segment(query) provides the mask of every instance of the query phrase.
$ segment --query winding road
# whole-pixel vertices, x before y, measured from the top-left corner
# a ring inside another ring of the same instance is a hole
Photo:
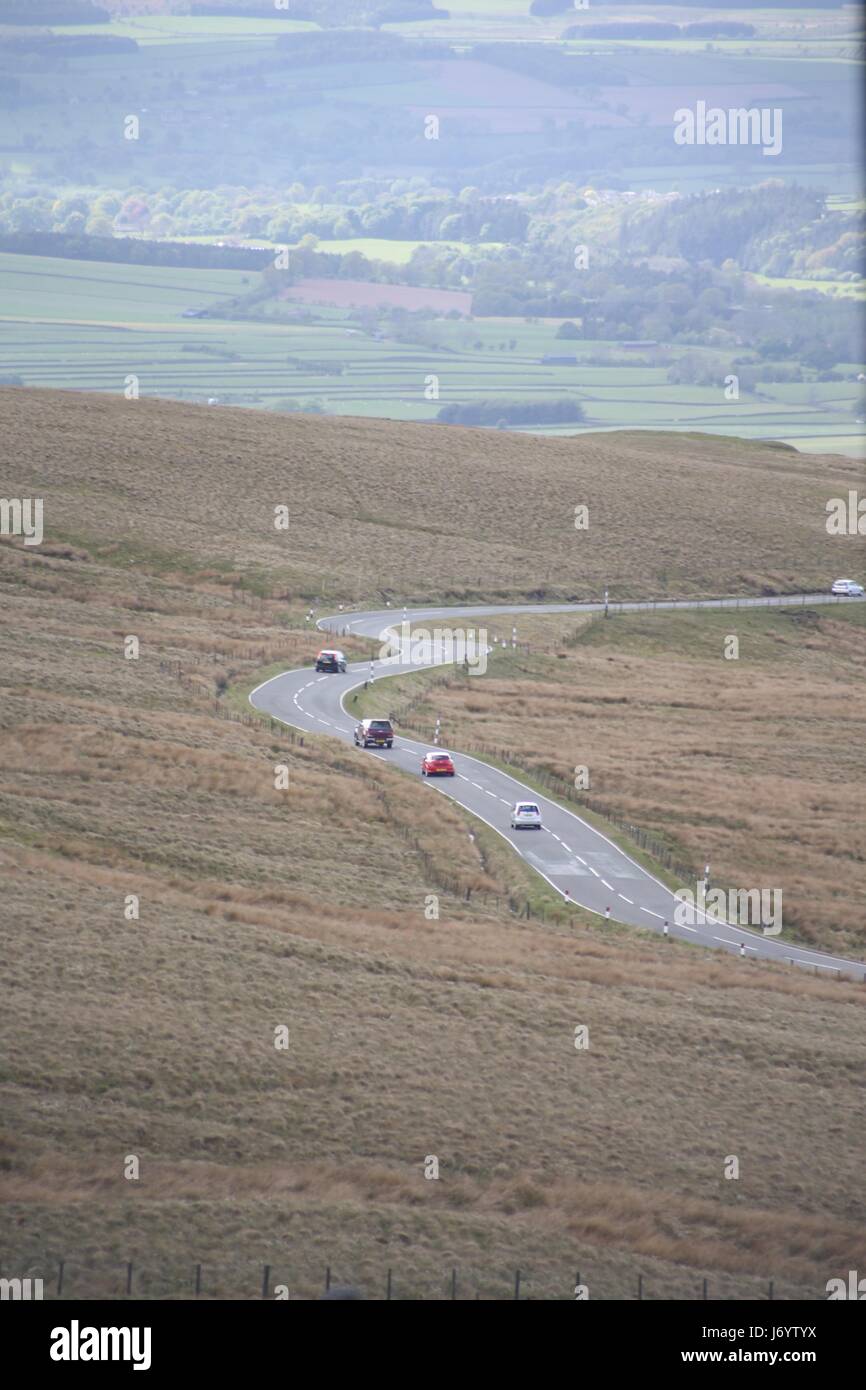
[[[456,777],[424,781],[431,793],[450,797],[497,832],[564,899],[612,921],[668,933],[672,937],[750,958],[760,957],[805,967],[817,973],[842,974],[866,981],[865,964],[801,947],[774,936],[734,925],[692,907],[680,907],[671,891],[604,834],[571,810],[523,785],[519,780],[477,758],[451,750]],[[328,734],[351,744],[356,720],[343,708],[346,695],[367,681],[455,661],[455,620],[495,618],[507,615],[600,612],[604,603],[548,604],[412,608],[335,614],[318,620],[318,629],[338,637],[350,634],[390,643],[391,653],[376,661],[350,664],[345,674],[319,674],[310,669],[287,671],[259,685],[249,697],[254,708],[304,732]],[[649,603],[610,603],[609,612],[714,608],[746,608],[862,602],[862,599],[834,598],[825,593],[754,599],[668,600]],[[420,777],[420,760],[431,745],[396,735],[392,750],[368,750],[364,753]],[[543,822],[542,832],[510,829],[510,807],[523,798],[540,806]],[[446,630],[426,641],[399,635],[403,621],[410,625],[433,624]],[[383,715],[387,714],[388,698],[383,698]]]

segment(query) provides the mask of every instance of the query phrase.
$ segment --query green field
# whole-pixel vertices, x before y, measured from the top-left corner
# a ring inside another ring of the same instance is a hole
[[[0,253],[3,317],[55,321],[73,319],[79,322],[123,324],[173,322],[187,308],[204,308],[243,293],[257,277],[255,272],[227,270],[190,270],[150,266],[138,266]]]
[[[802,279],[786,277],[779,277],[756,274],[752,277],[758,282],[774,288],[816,291],[832,295],[848,296],[861,299],[866,298],[866,281],[852,282],[833,280]]]
[[[794,57],[811,55],[817,47],[823,56],[858,59],[855,49],[858,36],[862,34],[862,21],[855,7],[837,10],[775,7],[747,11],[699,9],[691,6],[663,5],[640,8],[630,5],[606,5],[601,12],[594,6],[545,18],[530,14],[530,0],[452,0],[444,5],[450,16],[449,22],[419,20],[383,26],[393,32],[438,37],[447,29],[449,38],[480,41],[500,40],[547,41],[558,38],[565,28],[585,22],[617,22],[647,18],[681,25],[713,17],[743,20],[755,26],[757,33],[753,38],[713,41],[714,50],[754,56],[789,54]],[[706,40],[672,40],[656,41],[624,39],[570,40],[575,46],[605,52],[657,47],[667,51],[706,50]]]
[[[238,17],[198,17],[159,15],[143,15],[135,17],[117,17],[108,26],[104,24],[82,25],[53,25],[52,32],[72,35],[109,33],[113,36],[131,38],[144,45],[164,45],[168,43],[200,43],[204,41],[222,40],[269,39],[282,32],[293,32],[318,29],[318,25],[311,21],[278,16],[276,20]]]
[[[324,253],[344,255],[356,252],[371,260],[379,260],[401,265],[408,264],[417,249],[431,247],[441,250],[448,249],[465,253],[472,249],[469,243],[458,241],[437,241],[366,237],[340,239],[316,239],[316,249]],[[173,235],[168,240],[202,244],[222,245],[227,244],[255,247],[265,246],[276,249],[279,244],[264,237],[223,237],[213,234],[189,236]],[[503,244],[494,242],[472,243],[475,248],[494,248]]]
[[[672,385],[664,365],[598,362],[606,353],[624,357],[616,343],[559,341],[556,321],[525,322],[519,319],[440,320],[422,326],[427,341],[411,343],[369,337],[340,309],[316,309],[310,324],[184,319],[184,310],[217,306],[254,285],[256,272],[145,267],[0,254],[0,375],[17,375],[25,385],[122,392],[129,375],[137,376],[141,394],[273,409],[315,409],[328,413],[431,421],[442,404],[487,399],[574,399],[586,412],[583,424],[523,427],[526,432],[567,434],[590,430],[624,428],[694,430],[759,439],[781,439],[804,448],[861,454],[864,447],[852,414],[859,387],[855,381],[760,385],[757,392],[729,402],[720,387]],[[577,365],[541,364],[544,354],[576,355]],[[430,376],[438,378],[439,399],[428,400],[424,392]]]

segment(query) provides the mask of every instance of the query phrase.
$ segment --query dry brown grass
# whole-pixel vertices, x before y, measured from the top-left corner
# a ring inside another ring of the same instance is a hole
[[[164,401],[128,401],[100,395],[0,388],[0,417],[7,457],[19,461],[9,485],[12,496],[44,496],[48,538],[100,547],[116,544],[124,566],[136,558],[164,567],[212,563],[225,578],[231,571],[258,570],[271,582],[335,600],[491,596],[598,596],[607,582],[613,594],[730,593],[795,584],[815,585],[851,568],[857,541],[827,536],[825,501],[862,485],[866,472],[861,462],[830,456],[811,458],[760,444],[719,437],[624,432],[559,440],[378,420],[275,416],[238,409],[205,409]],[[273,507],[289,506],[292,526],[286,534],[274,530]],[[590,506],[589,530],[574,531],[574,506]]]
[[[102,537],[87,532],[87,507],[76,520],[82,540],[50,553],[0,545],[0,592],[5,620],[0,698],[0,890],[4,907],[2,1107],[8,1130],[0,1152],[3,1274],[68,1262],[67,1293],[112,1294],[121,1290],[120,1261],[136,1261],[136,1289],[155,1297],[190,1289],[191,1265],[203,1261],[206,1294],[256,1295],[264,1262],[298,1294],[314,1293],[325,1266],[379,1294],[391,1265],[397,1294],[445,1297],[453,1264],[468,1295],[507,1296],[516,1265],[535,1297],[567,1297],[578,1267],[596,1298],[633,1295],[639,1271],[654,1297],[694,1297],[705,1273],[719,1298],[759,1294],[774,1275],[779,1295],[822,1296],[826,1279],[857,1265],[866,1232],[862,1183],[863,988],[741,962],[574,919],[571,925],[514,918],[505,905],[519,862],[439,803],[434,821],[425,789],[326,739],[290,744],[283,733],[215,717],[218,681],[250,684],[261,665],[309,661],[317,642],[279,602],[245,605],[222,580],[258,543],[193,520],[191,482],[167,470],[162,485],[178,477],[177,509],[140,474],[123,524],[92,494]],[[156,503],[188,549],[183,579],[157,553],[132,564],[124,524],[151,542]],[[60,463],[60,398],[46,396],[47,432],[29,440],[48,497]],[[137,454],[117,403],[117,468],[130,488]],[[131,631],[141,636],[141,660],[123,661],[120,642]],[[290,793],[272,790],[273,763],[289,763]],[[440,1182],[424,1181],[424,1155],[440,1156]],[[125,1155],[141,1157],[140,1182],[123,1180]],[[573,1050],[575,1025],[590,1026],[590,1051]],[[441,919],[424,920],[426,894],[440,894]],[[721,1177],[726,1154],[742,1161],[737,1183]],[[123,918],[126,894],[140,895],[140,921]],[[274,1050],[276,1025],[290,1027],[289,1053]],[[111,477],[110,448],[85,469]],[[541,696],[552,712],[563,692],[554,680]],[[74,453],[80,401],[72,397],[69,431]],[[52,495],[74,498],[70,473]],[[651,678],[652,657],[641,654],[640,678]],[[185,685],[160,662],[181,663]]]

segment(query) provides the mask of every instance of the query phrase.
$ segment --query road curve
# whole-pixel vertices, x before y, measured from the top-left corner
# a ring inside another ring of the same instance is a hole
[[[451,750],[456,777],[424,781],[431,793],[448,796],[490,826],[564,898],[600,916],[748,958],[764,958],[806,967],[818,973],[842,974],[866,981],[866,964],[812,950],[717,919],[695,907],[682,911],[670,890],[605,835],[575,813],[478,758]],[[310,669],[287,671],[262,683],[248,697],[256,709],[305,732],[327,734],[352,744],[355,719],[343,708],[346,695],[366,681],[454,661],[454,640],[446,634],[410,644],[399,636],[400,624],[432,623],[453,630],[455,619],[496,617],[502,615],[600,612],[604,603],[577,603],[412,608],[343,613],[320,619],[317,628],[337,636],[351,634],[391,643],[391,653],[376,661],[352,663],[344,674],[319,674]],[[610,603],[609,612],[714,608],[744,608],[862,602],[857,599],[836,599],[825,593],[752,599],[666,600],[650,603]],[[367,750],[365,754],[418,776],[426,744],[398,735],[391,750]],[[524,797],[541,806],[543,831],[510,829],[510,807]]]

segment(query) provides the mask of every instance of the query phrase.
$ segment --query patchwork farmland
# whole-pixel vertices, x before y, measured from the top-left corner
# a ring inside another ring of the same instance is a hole
[[[695,430],[754,439],[779,439],[802,449],[859,453],[863,443],[853,421],[857,382],[763,383],[737,400],[726,400],[723,387],[673,385],[665,365],[653,365],[645,352],[629,353],[616,343],[557,340],[561,320],[485,319],[433,319],[419,325],[417,343],[372,337],[357,326],[350,309],[307,304],[308,323],[183,318],[186,312],[219,309],[256,282],[256,272],[133,266],[0,254],[0,378],[30,386],[124,393],[133,377],[140,395],[253,407],[431,421],[443,404],[492,399],[558,400],[571,397],[584,414],[572,424],[525,427],[528,432],[565,434],[620,428]],[[558,365],[541,362],[545,356],[573,356],[576,362]],[[436,378],[438,397],[431,398],[430,378]],[[384,295],[395,287],[375,286]]]

